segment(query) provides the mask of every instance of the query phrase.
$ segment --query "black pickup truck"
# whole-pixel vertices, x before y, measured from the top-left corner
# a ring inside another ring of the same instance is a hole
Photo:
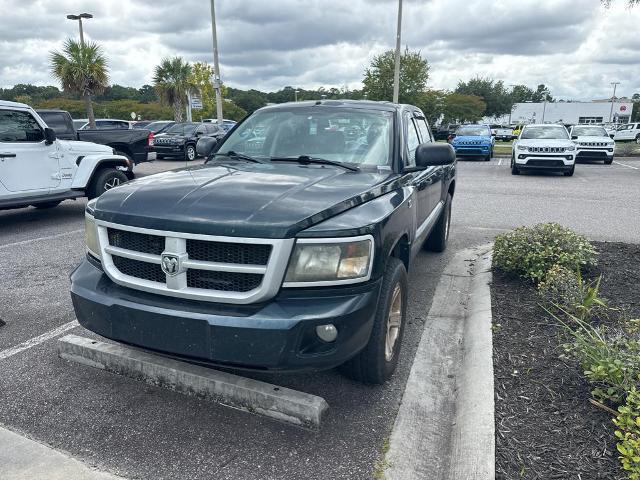
[[[386,382],[396,368],[406,322],[408,272],[421,247],[440,252],[446,248],[456,181],[456,157],[450,144],[436,144],[420,109],[386,102],[325,100],[268,106],[253,113],[220,141],[205,136],[200,153],[207,156],[205,164],[149,176],[114,188],[86,206],[87,257],[71,275],[71,294],[77,318],[85,328],[111,339],[201,363],[249,369],[291,371],[328,369],[339,365],[351,377],[370,384]]]
[[[71,116],[67,111],[51,109],[47,110],[39,109],[36,111],[49,127],[55,131],[57,138],[65,140],[78,140],[100,144],[107,145],[113,148],[116,154],[125,156],[135,165],[149,160],[149,152],[153,150],[153,135],[149,130],[139,129],[122,129],[76,130]]]

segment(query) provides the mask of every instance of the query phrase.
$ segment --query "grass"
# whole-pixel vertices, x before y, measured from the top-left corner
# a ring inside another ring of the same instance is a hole
[[[376,462],[374,467],[373,476],[374,480],[385,480],[385,469],[391,465],[386,458],[388,452],[390,447],[389,438],[386,438],[383,443],[383,444],[380,456]]]

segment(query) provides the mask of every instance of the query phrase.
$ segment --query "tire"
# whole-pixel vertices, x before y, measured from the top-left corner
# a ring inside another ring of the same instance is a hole
[[[98,197],[108,190],[128,181],[128,179],[125,173],[114,168],[105,168],[95,173],[87,192],[87,198],[92,199]]]
[[[443,252],[446,248],[449,234],[452,202],[452,196],[448,192],[444,207],[437,222],[430,233],[424,244],[424,248],[430,251],[437,252]]]
[[[604,160],[604,164],[609,165],[611,165],[613,161],[613,158],[609,159]]]
[[[132,166],[134,163],[133,158],[128,154],[123,151],[119,150],[115,150],[115,154],[118,155],[126,157],[129,161]]]
[[[568,171],[563,172],[563,175],[566,176],[573,176],[575,169],[575,165]]]
[[[382,384],[391,377],[397,366],[406,320],[407,292],[407,273],[404,265],[398,258],[390,257],[387,261],[373,326],[367,345],[354,357],[339,368],[343,373],[354,380],[364,383],[373,384]]]
[[[636,144],[640,144],[640,135],[637,135],[635,140],[636,142]]]
[[[165,157],[162,155],[160,155],[156,154],[156,160],[163,160]]]
[[[44,202],[36,204],[31,205],[38,209],[48,209],[53,208],[57,206],[62,202],[60,201],[52,201],[48,202]]]
[[[191,161],[196,159],[197,157],[196,149],[195,145],[191,144],[187,144],[185,148],[185,160],[187,161]]]
[[[520,170],[517,167],[515,163],[515,159],[516,158],[512,157],[511,162],[511,171],[512,175],[518,175],[520,174]]]

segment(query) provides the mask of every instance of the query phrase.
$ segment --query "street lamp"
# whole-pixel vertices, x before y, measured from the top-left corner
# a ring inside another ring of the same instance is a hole
[[[214,63],[214,73],[216,77],[213,85],[216,96],[216,113],[218,125],[221,127],[223,123],[222,96],[221,89],[221,79],[219,65],[219,61],[217,37],[214,0],[210,0],[210,5],[212,29],[212,39]]]
[[[399,90],[400,68],[400,60],[401,36],[402,14],[402,0],[398,0],[398,5],[397,28],[396,40],[395,57],[394,72],[393,95],[393,102],[398,104],[399,98]]]
[[[84,39],[83,32],[82,19],[88,19],[93,18],[93,15],[88,13],[81,13],[77,15],[71,14],[67,15],[66,18],[72,20],[77,20],[79,23],[79,30],[81,45],[85,46],[84,45]]]
[[[515,101],[514,103],[512,99],[512,102],[509,115],[509,127],[511,124],[512,114],[515,107]],[[511,93],[513,96],[513,91],[516,85],[512,84],[508,85],[510,86],[512,90]]]
[[[613,93],[611,101],[611,106],[609,119],[609,123],[611,123],[612,119],[614,105],[616,90],[618,84],[620,84],[620,82],[611,82],[611,84],[613,87]]]
[[[296,88],[294,91],[294,101],[296,102],[298,101],[298,97],[299,89]]]
[[[545,119],[546,107],[549,92],[548,90],[544,90],[540,93],[544,95],[544,100],[542,118],[541,123],[544,123]]]

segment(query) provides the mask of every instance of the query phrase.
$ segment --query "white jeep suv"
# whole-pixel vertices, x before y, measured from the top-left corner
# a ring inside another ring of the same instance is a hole
[[[565,176],[572,176],[575,168],[576,144],[571,140],[565,127],[557,124],[529,124],[524,127],[512,147],[511,170],[513,175],[517,175],[523,170],[553,170],[563,172]]]
[[[576,160],[603,160],[605,164],[612,164],[614,156],[615,146],[615,142],[610,137],[605,128],[601,126],[589,125],[576,125],[571,128],[570,133],[571,139],[575,141],[577,149],[577,153]]]

